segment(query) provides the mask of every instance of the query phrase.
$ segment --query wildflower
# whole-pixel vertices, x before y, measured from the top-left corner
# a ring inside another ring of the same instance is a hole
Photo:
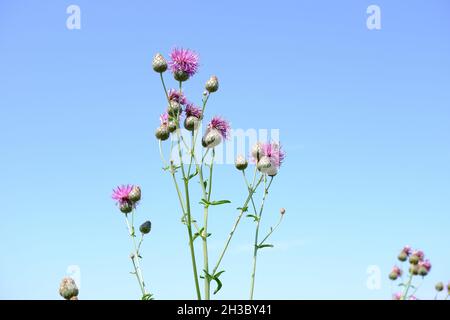
[[[151,228],[151,223],[150,221],[146,221],[142,224],[141,225],[139,229],[142,234],[148,234],[150,232]]]
[[[187,104],[187,100],[183,93],[178,90],[174,89],[170,89],[168,93],[169,100],[171,101],[175,101],[182,105],[186,105]]]
[[[188,103],[185,109],[185,113],[186,117],[184,123],[185,128],[190,131],[196,130],[198,127],[203,116],[202,114],[202,110],[191,103]]]
[[[79,291],[75,282],[72,278],[68,277],[64,277],[60,285],[59,292],[62,297],[67,300],[76,300],[72,298],[79,296],[78,295]]]
[[[438,282],[435,286],[436,291],[440,292],[443,291],[444,287],[444,286],[443,282]]]
[[[133,189],[134,186],[132,185],[121,185],[123,186],[118,186],[117,188],[113,190],[112,199],[116,200],[119,205],[128,201],[131,201],[129,197],[130,194]]]
[[[411,247],[407,245],[407,246],[404,247],[398,256],[398,259],[403,262],[407,260],[407,259],[411,253]]]
[[[409,261],[410,263],[415,265],[419,263],[418,262],[423,260],[424,256],[424,255],[423,251],[417,250],[415,250],[411,255],[409,259]]]
[[[210,93],[215,92],[218,90],[219,86],[218,78],[214,75],[209,78],[205,85],[205,89]]]
[[[279,168],[285,157],[285,154],[278,143],[274,142],[270,142],[272,143],[267,143],[261,144],[261,150],[257,149],[257,156],[259,156],[259,161],[258,159],[257,166],[258,170],[271,176],[275,176],[277,173]]]
[[[230,126],[228,122],[220,117],[217,116],[212,119],[208,125],[207,131],[202,140],[202,146],[209,148],[213,148],[219,144],[223,139],[227,139],[229,136]]]
[[[196,73],[198,69],[199,61],[198,54],[188,49],[179,48],[175,48],[170,54],[171,59],[169,63],[170,68],[174,76],[177,81],[186,81]]]
[[[426,276],[429,272],[431,269],[431,264],[428,259],[424,261],[419,261],[418,264],[418,271],[419,275],[424,276]]]
[[[402,275],[402,271],[398,266],[394,266],[392,269],[391,273],[389,274],[389,278],[392,280],[396,280],[398,277]]]
[[[235,167],[239,170],[245,170],[247,168],[248,164],[248,162],[246,158],[245,158],[241,155],[239,155],[236,159],[235,163]]]
[[[159,53],[157,53],[154,57],[152,62],[152,66],[154,71],[160,73],[162,73],[166,71],[168,66],[166,61],[164,57]]]

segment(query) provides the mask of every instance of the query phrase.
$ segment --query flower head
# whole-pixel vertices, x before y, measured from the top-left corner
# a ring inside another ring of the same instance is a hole
[[[114,190],[113,191],[112,198],[117,201],[117,202],[119,205],[129,201],[129,196],[131,192],[133,189],[133,185],[121,185],[123,186],[119,186]]]
[[[193,103],[187,103],[185,110],[185,114],[187,118],[188,117],[192,116],[198,119],[201,119],[202,117],[202,110],[194,105]]]
[[[281,148],[280,144],[276,142],[272,142],[270,143],[266,143],[262,144],[261,148],[262,150],[262,155],[268,157],[273,165],[277,168],[279,168],[285,157],[285,153]]]
[[[407,255],[409,256],[410,255],[412,250],[410,246],[408,245],[407,245],[402,249],[402,253],[403,252]]]
[[[162,73],[166,71],[167,69],[167,63],[164,57],[159,53],[157,53],[154,57],[152,63],[152,67],[155,72]]]
[[[197,53],[188,49],[178,48],[174,48],[170,54],[170,58],[169,65],[172,72],[175,76],[177,75],[181,76],[180,81],[186,80],[197,72],[199,63],[199,58]]]
[[[230,131],[230,126],[228,122],[222,118],[218,116],[214,116],[208,125],[208,130],[214,129],[218,131],[222,137],[224,139],[228,139]]]
[[[393,300],[401,300],[402,296],[402,293],[400,292],[398,292],[393,295]]]
[[[168,125],[169,123],[169,116],[167,112],[164,112],[164,113],[160,115],[160,121],[161,125]]]
[[[60,285],[59,292],[62,297],[67,300],[71,300],[76,297],[78,296],[79,291],[75,282],[72,278],[68,277],[64,277]]]
[[[187,104],[187,100],[183,93],[178,90],[174,89],[169,89],[168,96],[170,101],[175,101],[182,105],[186,105]]]

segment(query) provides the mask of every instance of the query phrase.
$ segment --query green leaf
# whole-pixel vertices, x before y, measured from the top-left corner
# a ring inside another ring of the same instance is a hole
[[[197,169],[194,173],[190,174],[188,178],[186,179],[189,180],[196,176],[197,174],[198,176],[198,171]]]
[[[248,206],[244,206],[246,207],[238,207],[237,210],[239,210],[243,212],[247,212],[248,210]]]
[[[204,229],[204,227],[202,227],[199,231],[194,234],[192,241],[193,241],[200,236]]]
[[[207,208],[208,206],[209,208],[210,202],[205,199],[200,199],[202,200],[198,203],[200,204]]]
[[[256,215],[252,214],[249,214],[245,216],[248,217],[253,218],[255,222],[260,220],[260,218]]]
[[[222,283],[219,278],[221,274],[225,272],[225,270],[223,270],[217,273],[213,276],[213,280],[217,283],[217,287],[213,293],[214,294],[216,294],[222,287]]]
[[[210,202],[210,205],[220,205],[230,203],[232,202],[228,200],[217,200],[219,201],[214,201]]]
[[[269,247],[271,248],[275,246],[271,244],[260,244],[262,245],[258,245],[257,248],[260,249],[265,248],[269,248]]]

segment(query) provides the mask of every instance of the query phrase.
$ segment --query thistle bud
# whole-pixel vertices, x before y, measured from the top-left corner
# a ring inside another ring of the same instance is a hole
[[[416,264],[411,264],[409,270],[410,273],[414,275],[418,275],[419,273],[419,266]]]
[[[247,168],[248,164],[248,162],[246,158],[245,158],[241,155],[239,155],[236,159],[235,163],[235,167],[239,170],[245,170]]]
[[[189,79],[189,75],[188,73],[184,71],[178,70],[173,73],[174,79],[178,81],[183,82]]]
[[[278,171],[277,167],[273,165],[272,164],[270,168],[268,168],[268,169],[266,173],[268,174],[266,175],[273,177],[277,175]]]
[[[272,166],[270,159],[266,156],[262,156],[259,160],[257,164],[257,168],[260,172],[264,173],[268,173],[270,170],[270,169]]]
[[[152,62],[152,66],[154,71],[160,73],[162,73],[166,71],[168,66],[166,61],[164,57],[159,53],[157,53],[154,57]]]
[[[218,90],[219,86],[218,78],[214,75],[209,78],[205,85],[205,89],[210,93],[215,92]]]
[[[202,145],[207,148],[213,148],[221,143],[222,139],[222,137],[220,133],[217,129],[211,129],[209,130],[208,130],[202,139]]]
[[[395,280],[399,277],[398,276],[395,272],[391,272],[389,275],[389,279],[394,281]]]
[[[170,121],[168,124],[168,129],[170,133],[174,132],[177,128],[177,125],[175,121]]]
[[[438,282],[435,286],[436,291],[440,292],[443,291],[444,287],[444,286],[443,282]]]
[[[167,125],[163,125],[156,129],[155,135],[158,140],[164,141],[168,139],[170,135],[169,129]]]
[[[285,208],[280,208],[280,214],[283,215],[284,215],[286,211]]]
[[[184,127],[189,131],[193,131],[197,129],[200,123],[200,121],[197,117],[193,116],[190,116],[186,118],[184,122]]]
[[[176,101],[172,100],[171,100],[168,107],[167,111],[170,116],[175,117],[176,117],[181,114],[182,110],[181,104]]]
[[[124,200],[119,204],[119,208],[121,212],[127,214],[131,212],[133,208],[133,206],[132,202],[128,200]]]
[[[151,230],[151,222],[149,221],[147,221],[142,224],[141,225],[139,229],[142,234],[148,234]]]
[[[417,265],[419,263],[420,259],[418,255],[414,254],[412,254],[409,259],[409,262],[414,265]]]
[[[67,300],[69,300],[73,298],[78,296],[79,291],[75,282],[72,278],[68,277],[64,277],[60,285],[59,292],[62,297]]]
[[[406,254],[403,250],[398,256],[398,260],[402,261],[402,262],[406,261],[408,257],[407,252]]]
[[[131,191],[128,196],[128,199],[133,202],[135,203],[139,201],[140,201],[141,197],[141,190],[139,186],[133,186],[132,190]]]
[[[251,152],[252,156],[255,160],[255,161],[259,161],[259,159],[262,155],[262,144],[259,142],[257,142],[252,148]]]

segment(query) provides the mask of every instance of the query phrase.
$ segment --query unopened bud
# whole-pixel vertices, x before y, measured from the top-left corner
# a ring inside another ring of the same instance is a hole
[[[211,93],[214,92],[215,92],[218,90],[219,86],[218,78],[215,76],[211,76],[209,80],[206,82],[205,87],[206,90]]]
[[[174,132],[177,128],[177,125],[175,121],[170,121],[168,124],[168,129],[170,133]]]
[[[248,164],[248,162],[246,158],[245,158],[241,155],[239,155],[236,159],[235,163],[235,167],[239,170],[245,170],[247,168]]]
[[[128,199],[134,203],[140,201],[141,197],[141,190],[139,186],[133,186],[132,190],[131,191],[128,196]]]
[[[435,286],[436,291],[440,292],[443,291],[444,287],[444,286],[443,282],[438,282]]]
[[[190,116],[186,118],[184,122],[184,127],[189,131],[193,131],[197,129],[200,123],[200,121],[197,117],[193,116]]]
[[[392,271],[389,275],[389,279],[394,281],[394,279],[395,281],[398,277],[397,273],[393,272]]]
[[[119,208],[121,212],[127,214],[131,212],[133,208],[133,206],[132,202],[128,200],[124,200],[119,204]]]
[[[151,230],[151,223],[150,221],[146,221],[142,224],[141,225],[139,229],[142,234],[148,234]]]
[[[173,117],[176,117],[181,114],[182,110],[181,104],[177,102],[178,101],[171,100],[167,109],[168,114]]]
[[[167,125],[162,125],[156,130],[155,135],[158,140],[160,140],[164,141],[168,139],[170,135],[170,133]]]
[[[164,57],[159,53],[157,53],[154,57],[152,62],[152,66],[154,71],[160,73],[162,73],[166,71],[168,66],[166,61]]]
[[[268,156],[262,156],[258,162],[257,164],[257,168],[260,172],[267,173],[272,166],[272,164]]]
[[[62,280],[62,281],[60,285],[59,293],[63,298],[68,300],[74,297],[78,296],[79,291],[75,282],[72,278],[68,277],[67,277]]]
[[[262,154],[262,144],[259,142],[257,142],[252,148],[251,152],[252,156],[255,160],[255,161],[259,161],[260,158]]]
[[[409,261],[411,264],[416,265],[419,263],[420,259],[417,255],[414,254],[410,256]]]
[[[284,215],[286,211],[285,208],[280,208],[280,214],[283,215]]]
[[[202,145],[207,148],[213,148],[221,143],[222,139],[222,137],[220,133],[217,129],[209,129],[202,139]]]
[[[398,260],[402,261],[402,262],[406,261],[408,257],[407,252],[406,254],[403,250],[398,256]]]

